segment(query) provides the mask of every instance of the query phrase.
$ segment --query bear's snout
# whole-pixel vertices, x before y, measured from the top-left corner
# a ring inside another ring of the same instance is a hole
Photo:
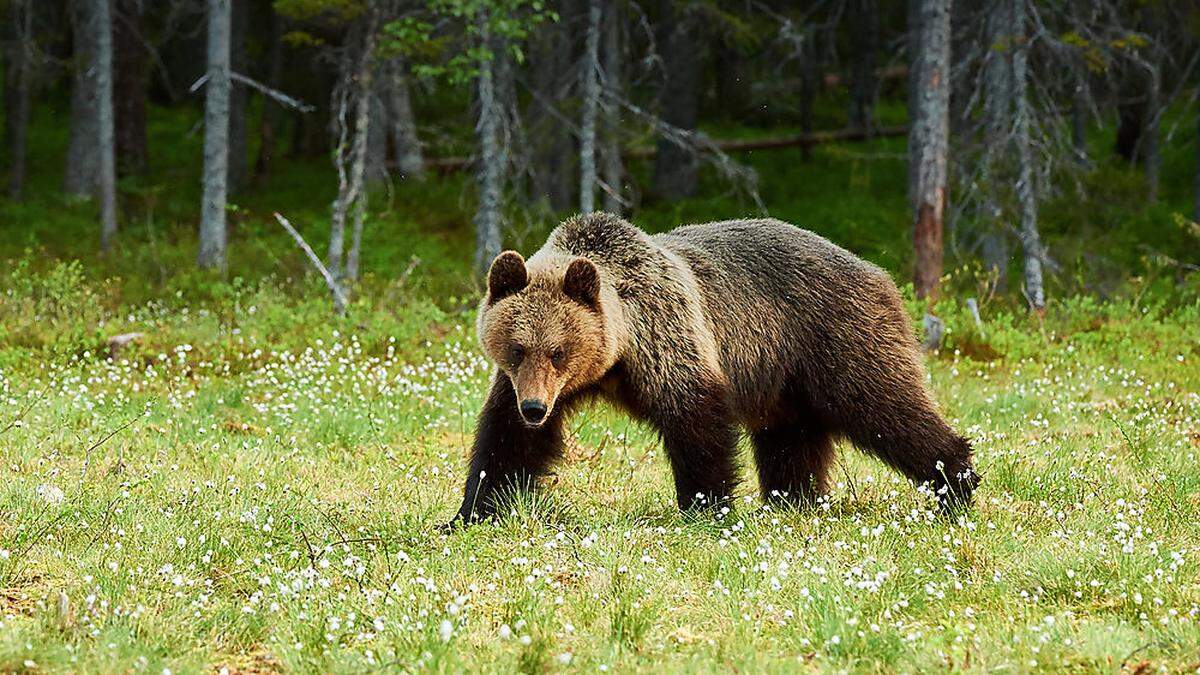
[[[526,399],[520,402],[519,409],[522,417],[526,423],[531,426],[539,426],[545,421],[547,410],[547,406],[543,401],[536,399]]]

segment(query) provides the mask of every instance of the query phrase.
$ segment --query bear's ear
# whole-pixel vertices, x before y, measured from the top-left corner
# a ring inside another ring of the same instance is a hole
[[[528,284],[529,280],[524,258],[519,253],[510,250],[502,253],[494,259],[490,267],[488,275],[488,287],[489,293],[488,304],[492,304],[508,296],[523,290]]]
[[[592,309],[599,309],[600,283],[599,272],[593,263],[585,258],[577,258],[569,266],[564,277],[564,292],[569,297]]]

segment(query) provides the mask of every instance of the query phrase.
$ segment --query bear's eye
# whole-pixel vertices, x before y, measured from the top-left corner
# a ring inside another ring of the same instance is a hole
[[[552,363],[556,368],[562,366],[565,359],[565,351],[561,348],[557,348],[551,352],[550,356]]]
[[[518,345],[512,347],[510,351],[510,359],[515,364],[520,364],[523,360],[525,356],[525,348]]]

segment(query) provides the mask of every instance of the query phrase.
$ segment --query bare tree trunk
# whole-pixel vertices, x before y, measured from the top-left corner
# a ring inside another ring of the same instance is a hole
[[[942,270],[943,252],[943,221],[946,202],[950,72],[950,0],[909,0],[916,3],[916,26],[910,26],[916,39],[910,74],[916,87],[908,148],[910,180],[915,177],[911,199],[914,216],[914,282],[918,298],[936,299]]]
[[[371,121],[372,87],[377,14],[369,10],[363,25],[362,42],[357,68],[346,70],[346,100],[354,101],[353,137],[349,151],[345,146],[347,133],[344,108],[339,111],[339,142],[336,159],[339,178],[339,193],[333,208],[328,268],[340,285],[344,279],[357,279],[366,197],[364,182]],[[344,273],[342,267],[346,217],[350,208],[354,209],[352,239]],[[358,85],[350,90],[352,83]],[[345,168],[348,160],[350,169]]]
[[[249,174],[247,105],[250,93],[244,85],[231,86],[229,94],[228,146],[227,155],[228,166],[227,189],[229,193],[238,193],[248,184]],[[252,0],[228,0],[231,7],[230,46],[230,70],[245,75],[248,66],[247,49],[247,35],[249,19],[249,5]]]
[[[205,118],[205,135],[203,192],[198,263],[201,267],[225,270],[227,233],[226,214],[228,167],[228,141],[230,116],[231,0],[207,0],[208,14],[208,43]]]
[[[1145,128],[1142,135],[1142,154],[1145,164],[1145,171],[1148,191],[1147,198],[1150,203],[1155,203],[1158,198],[1160,181],[1161,157],[1159,146],[1159,130],[1162,111],[1161,100],[1161,68],[1155,64],[1148,68],[1148,84],[1147,113],[1145,119]]]
[[[696,128],[698,113],[699,60],[699,45],[695,39],[695,27],[688,9],[683,9],[683,15],[672,0],[660,0],[660,12],[659,43],[663,50],[665,79],[659,90],[659,105],[661,118],[664,122],[684,131],[691,131]],[[662,199],[675,200],[695,195],[698,185],[698,159],[694,153],[666,137],[659,137],[654,174],[654,189]]]
[[[611,102],[604,107],[604,129],[601,154],[603,180],[606,187],[603,197],[603,207],[605,211],[618,214],[622,212],[622,184],[624,180],[624,171],[621,155],[620,130],[620,106]],[[623,96],[624,73],[622,66],[621,14],[620,3],[608,3],[606,15],[604,55],[604,83],[614,100]]]
[[[5,79],[6,141],[9,151],[10,167],[8,190],[9,196],[16,201],[22,199],[26,180],[27,164],[27,133],[29,118],[30,99],[32,20],[34,8],[29,0],[14,0],[11,9],[13,24],[13,38],[10,51],[8,69]]]
[[[372,75],[373,89],[367,93],[370,99],[369,114],[369,126],[365,149],[365,169],[366,185],[374,188],[382,185],[388,181],[387,158],[387,126],[386,111],[383,100],[385,93],[386,78],[376,78]]]
[[[146,50],[139,37],[142,12],[145,6],[141,0],[117,0],[114,4],[114,25],[113,32],[115,69],[114,76],[114,97],[116,128],[116,152],[121,172],[141,174],[148,170],[148,154],[146,130]]]
[[[1024,256],[1025,292],[1033,309],[1038,312],[1044,311],[1045,303],[1042,263],[1043,250],[1039,235],[1034,162],[1031,149],[1030,128],[1032,112],[1028,102],[1028,45],[1025,32],[1025,9],[1024,0],[1013,2],[1011,34],[1014,38],[1014,51],[1012,57],[1012,92],[1014,96],[1014,141],[1016,145],[1019,173],[1016,190],[1021,210],[1021,220],[1020,233]]]
[[[75,196],[94,196],[96,186],[99,136],[95,66],[97,33],[94,27],[95,0],[70,0],[70,12],[73,34],[72,82],[69,138],[63,188],[67,194]]]
[[[1200,101],[1198,101],[1197,110],[1197,135],[1196,150],[1197,164],[1195,176],[1194,195],[1194,218],[1195,222],[1200,223]]]
[[[596,124],[600,95],[599,68],[599,49],[601,26],[602,9],[600,0],[590,0],[589,7],[582,78],[583,86],[580,144],[580,212],[586,214],[594,212],[596,182],[597,178],[596,161]]]
[[[851,83],[849,121],[849,127],[870,130],[874,128],[874,111],[877,88],[876,63],[880,29],[879,11],[876,0],[850,0],[850,10],[853,70]]]
[[[101,212],[101,248],[106,251],[110,249],[116,237],[118,227],[116,210],[115,119],[113,93],[113,25],[109,0],[96,0],[95,23],[97,33],[96,68],[97,72],[98,124],[99,130],[98,187]]]
[[[476,233],[476,247],[474,265],[477,274],[481,278],[485,275],[491,262],[501,250],[501,210],[502,174],[506,159],[501,143],[501,109],[494,87],[494,58],[481,61],[477,80],[479,116],[476,128],[479,146],[479,155],[477,165],[478,197],[479,201],[475,217]],[[478,21],[481,40],[485,46],[491,43],[487,8],[479,11]],[[493,45],[492,52],[498,51]]]
[[[406,63],[398,58],[393,60],[389,67],[390,79],[388,89],[389,108],[388,113],[391,123],[392,138],[398,169],[402,176],[421,179],[424,173],[425,165],[422,147],[417,131],[415,117],[413,112]]]
[[[987,41],[995,47],[986,51],[983,65],[984,91],[983,107],[985,127],[981,162],[982,206],[985,231],[982,238],[984,263],[995,280],[996,291],[1003,292],[1007,288],[1008,244],[1003,210],[997,197],[1002,185],[1008,182],[1002,175],[1002,159],[1013,128],[1012,109],[1013,103],[1011,57],[1011,0],[996,0],[990,4],[986,17]]]

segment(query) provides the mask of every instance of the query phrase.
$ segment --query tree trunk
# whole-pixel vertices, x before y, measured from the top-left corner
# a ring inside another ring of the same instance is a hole
[[[987,43],[996,46],[987,51],[983,65],[984,94],[983,107],[985,128],[981,162],[982,216],[984,231],[982,240],[984,263],[996,281],[996,290],[1003,293],[1007,286],[1008,246],[1005,217],[999,198],[1002,187],[1012,181],[1005,180],[1003,159],[1013,127],[1012,109],[1013,103],[1011,68],[1012,48],[1010,31],[1012,23],[1010,1],[992,2],[986,17]]]
[[[373,188],[384,184],[388,181],[387,158],[387,126],[386,111],[383,101],[387,81],[383,78],[375,78],[372,73],[372,89],[367,92],[369,99],[369,125],[365,149],[365,167],[366,185]]]
[[[1197,164],[1195,176],[1194,195],[1194,221],[1200,224],[1200,101],[1198,101],[1197,112],[1197,133],[1196,152]]]
[[[339,142],[338,155],[339,193],[335,202],[331,227],[331,238],[328,268],[340,285],[344,279],[357,280],[361,245],[366,209],[365,175],[372,121],[371,117],[374,62],[377,13],[369,10],[363,25],[362,46],[356,69],[347,71],[346,76],[356,85],[347,96],[354,102],[353,136],[348,157],[343,142]],[[351,244],[343,275],[341,268],[346,215],[353,208],[353,224]],[[342,129],[340,135],[344,140],[346,131]],[[351,162],[348,171],[345,166],[346,161]],[[339,115],[341,121],[345,116]]]
[[[244,84],[231,85],[229,96],[228,148],[227,190],[230,194],[239,192],[248,184],[249,173],[247,105],[250,93]],[[230,51],[230,70],[245,75],[248,69],[247,46],[247,38],[250,0],[228,0],[231,6]]]
[[[917,3],[915,26],[910,26],[915,35],[915,47],[910,74],[914,79],[913,117],[910,125],[909,150],[910,180],[914,180],[911,198],[914,216],[914,283],[918,298],[936,299],[942,270],[943,250],[943,220],[946,199],[950,76],[950,0],[910,0]]]
[[[622,20],[620,5],[616,2],[607,4],[604,55],[604,85],[610,93],[610,101],[604,108],[604,129],[601,154],[603,180],[605,184],[603,207],[606,212],[618,214],[622,213],[622,184],[624,180],[624,172],[621,155],[620,134],[621,130],[620,107],[615,101],[623,95],[622,42],[621,38]]]
[[[5,79],[6,139],[9,157],[9,176],[8,193],[13,200],[22,200],[26,180],[27,164],[27,135],[30,100],[32,20],[34,8],[30,0],[14,0],[11,7],[13,26],[13,38],[10,46],[8,67]]]
[[[479,153],[477,165],[478,205],[475,217],[476,233],[476,246],[474,267],[479,278],[485,276],[492,260],[499,254],[501,247],[501,210],[502,172],[507,160],[501,144],[500,129],[502,113],[494,87],[494,58],[480,62],[477,81],[479,116],[476,128],[479,146]],[[480,35],[484,45],[491,44],[488,10],[481,8],[478,19]],[[499,50],[493,45],[492,53]]]
[[[95,25],[97,32],[97,43],[96,58],[99,138],[98,174],[97,179],[101,213],[101,248],[106,251],[110,249],[117,235],[117,223],[114,95],[113,24],[109,0],[96,0]]]
[[[672,0],[660,0],[659,43],[663,51],[665,78],[659,90],[659,105],[661,118],[664,122],[684,131],[695,131],[698,113],[699,45],[695,37],[696,28],[686,8],[682,16]],[[698,186],[698,159],[689,148],[682,147],[667,137],[660,137],[654,172],[654,187],[660,198],[674,200],[694,196]]]
[[[1162,111],[1161,106],[1161,71],[1159,66],[1154,65],[1149,68],[1148,77],[1147,113],[1145,117],[1145,128],[1142,135],[1142,154],[1145,164],[1145,170],[1147,185],[1147,199],[1149,203],[1155,203],[1158,199],[1161,158],[1159,147],[1159,130]]]
[[[72,82],[69,138],[63,188],[68,195],[94,197],[98,170],[99,137],[95,63],[97,33],[94,28],[95,0],[71,0],[70,11],[73,35]]]
[[[406,63],[398,58],[393,60],[389,67],[390,77],[388,92],[388,116],[391,122],[392,139],[395,152],[397,167],[402,176],[420,179],[424,176],[425,162],[412,107]]]
[[[256,180],[262,180],[270,171],[271,163],[276,153],[280,134],[284,124],[284,108],[269,97],[263,96],[263,107],[259,129],[260,140],[259,153],[255,163],[255,172]],[[266,84],[275,89],[279,88],[282,75],[284,50],[283,37],[283,29],[284,19],[271,7],[271,31]]]
[[[225,270],[227,233],[226,216],[230,114],[231,0],[207,0],[208,14],[208,40],[206,97],[203,192],[198,263],[201,267]]]
[[[1028,102],[1028,46],[1025,33],[1025,9],[1024,0],[1013,2],[1011,34],[1016,42],[1012,58],[1012,92],[1014,96],[1014,141],[1016,145],[1019,173],[1016,190],[1021,210],[1021,223],[1020,230],[1024,259],[1025,292],[1033,309],[1038,312],[1044,311],[1045,303],[1042,263],[1043,250],[1039,235],[1034,160],[1031,149],[1030,128],[1032,112]]]
[[[139,37],[139,28],[144,5],[142,0],[116,0],[113,33],[115,67],[114,80],[114,97],[116,128],[115,134],[118,165],[122,173],[144,174],[148,168],[148,157],[146,127],[146,50]]]
[[[600,0],[590,0],[589,7],[582,78],[583,90],[580,142],[580,212],[586,214],[594,212],[596,182],[597,178],[596,161],[596,124],[600,95],[599,68],[599,48],[601,27],[602,9]]]
[[[880,28],[879,11],[876,0],[850,0],[850,24],[853,69],[850,90],[849,126],[870,131],[874,126],[874,111],[877,88],[876,65]]]

